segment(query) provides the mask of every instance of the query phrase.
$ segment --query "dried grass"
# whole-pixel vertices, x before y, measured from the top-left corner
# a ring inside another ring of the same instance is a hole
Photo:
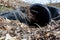
[[[40,29],[37,25],[37,28],[33,27],[32,29],[32,26],[30,27],[27,25],[16,20],[13,20],[5,19],[1,17],[0,18],[0,40],[60,40],[60,21],[50,21],[52,22],[48,25],[44,27],[40,27]]]

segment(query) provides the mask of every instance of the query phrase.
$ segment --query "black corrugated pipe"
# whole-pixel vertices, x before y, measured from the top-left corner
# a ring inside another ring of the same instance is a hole
[[[30,11],[33,16],[34,17],[31,17],[35,19],[30,19],[35,21],[32,21],[32,23],[36,23],[41,26],[45,26],[45,25],[49,24],[49,23],[51,19],[51,14],[49,10],[46,6],[39,4],[32,4],[30,7]]]

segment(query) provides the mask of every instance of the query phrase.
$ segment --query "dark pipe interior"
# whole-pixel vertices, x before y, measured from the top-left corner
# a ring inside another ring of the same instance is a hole
[[[30,11],[32,14],[32,15],[36,15],[32,18],[35,18],[35,23],[39,24],[40,26],[44,26],[48,24],[50,22],[51,16],[50,12],[48,8],[40,4],[33,4],[32,6],[31,4]]]

